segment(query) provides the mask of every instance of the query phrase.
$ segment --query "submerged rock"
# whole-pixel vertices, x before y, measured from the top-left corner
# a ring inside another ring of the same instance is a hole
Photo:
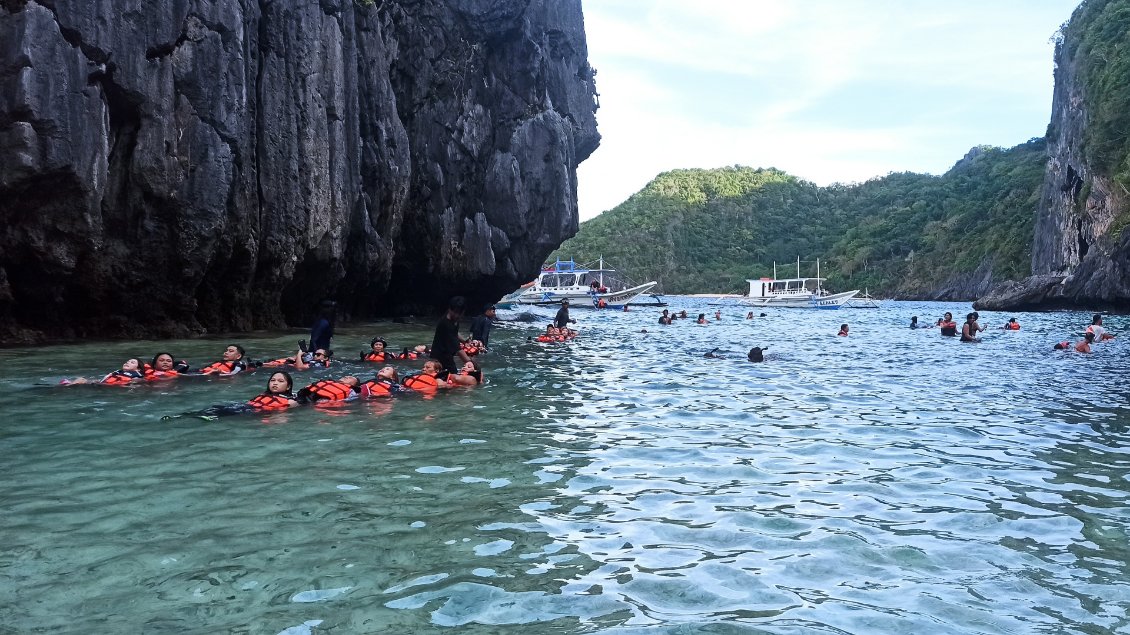
[[[600,144],[595,121],[595,73],[588,64],[580,0],[265,1],[197,0],[139,3],[128,0],[6,0],[0,3],[0,304],[0,336],[7,338],[161,335],[306,324],[322,298],[335,298],[343,313],[358,317],[437,311],[453,293],[464,293],[472,306],[488,302],[534,277],[545,256],[577,228],[576,167]]]

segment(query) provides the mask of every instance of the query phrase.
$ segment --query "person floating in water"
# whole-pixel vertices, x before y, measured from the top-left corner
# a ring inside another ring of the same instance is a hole
[[[245,351],[243,346],[233,344],[226,347],[222,355],[221,361],[216,362],[197,370],[195,374],[204,375],[232,376],[246,370],[247,366],[244,361]]]
[[[755,346],[756,347],[751,348],[747,355],[748,361],[756,363],[764,362],[764,348]]]
[[[388,397],[410,392],[401,385],[397,371],[391,366],[385,366],[378,371],[374,379],[359,384],[357,391],[361,397],[368,398]]]
[[[367,353],[360,353],[361,361],[381,363],[389,362],[395,359],[396,355],[387,351],[387,341],[379,336],[373,338],[370,343],[371,350]]]
[[[309,369],[311,365],[307,363],[305,354],[299,349],[294,357],[283,358],[262,362],[259,366],[268,368],[281,367],[288,367],[298,371],[303,371]],[[310,357],[316,365],[326,367],[329,365],[329,361],[326,349],[319,349]]]
[[[296,396],[298,403],[311,403],[342,402],[355,398],[358,394],[358,388],[360,381],[354,376],[344,376],[337,380],[328,379],[315,382],[299,390]]]
[[[840,325],[840,329],[837,335],[841,337],[847,337],[849,334],[849,325],[846,323]]]
[[[1017,331],[1021,329],[1020,325],[1015,317],[1012,317],[1001,329],[1008,330]]]
[[[708,323],[705,317],[705,313],[700,313],[696,321],[696,324],[703,325],[708,324]]]
[[[421,373],[406,377],[402,382],[403,386],[414,391],[427,394],[434,393],[437,389],[449,387],[445,379],[450,375],[438,360],[430,359],[425,362]]]
[[[1115,338],[1115,336],[1106,331],[1103,326],[1103,322],[1101,314],[1094,314],[1091,325],[1087,327],[1086,332],[1094,334],[1095,341],[1101,342],[1110,340]]]
[[[176,378],[190,369],[186,361],[176,361],[170,353],[162,352],[154,356],[151,363],[144,365],[142,371],[147,381],[153,381]]]
[[[482,383],[483,379],[482,369],[478,362],[474,360],[470,360],[464,364],[458,373],[454,373],[448,374],[446,381],[452,386],[474,386]]]
[[[213,420],[219,417],[245,414],[256,412],[284,410],[299,404],[292,392],[293,386],[293,380],[289,373],[282,371],[275,371],[270,375],[264,392],[244,403],[225,404],[217,405],[197,411],[189,412],[179,415],[162,417],[162,420],[168,420],[184,416],[197,417],[208,420]]]
[[[72,380],[64,379],[60,381],[61,385],[98,384],[107,385],[124,385],[144,380],[144,375],[142,371],[142,365],[139,358],[129,358],[124,362],[119,370],[112,371],[104,376],[99,380],[94,380],[83,377],[76,378]]]

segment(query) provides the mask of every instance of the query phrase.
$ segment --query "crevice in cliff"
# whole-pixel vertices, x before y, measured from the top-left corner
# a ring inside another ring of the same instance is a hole
[[[182,44],[188,40],[186,32],[182,30],[181,34],[174,42],[161,44],[148,48],[145,53],[146,59],[151,60],[172,55]]]
[[[78,30],[66,26],[60,21],[57,10],[53,2],[46,0],[38,0],[37,4],[48,10],[52,15],[53,20],[59,29],[62,37],[70,45],[77,48],[91,61],[100,65],[109,62],[110,54],[100,48],[85,41]]]
[[[141,116],[139,107],[143,100],[138,96],[132,95],[114,80],[113,75],[116,69],[115,64],[107,64],[104,71],[93,72],[88,78],[88,84],[99,86],[108,117],[110,141],[107,175],[108,180],[106,194],[102,200],[102,215],[108,234],[120,237],[130,235],[130,206],[128,198],[131,190],[131,170],[138,132],[141,126]]]
[[[259,15],[257,26],[256,53],[256,68],[255,83],[253,90],[255,100],[254,109],[254,124],[255,146],[253,152],[256,185],[255,216],[256,220],[255,235],[259,237],[263,224],[263,209],[265,198],[263,187],[263,173],[261,160],[266,151],[264,131],[263,96],[263,85],[266,68],[266,60],[269,50],[265,45],[269,40],[264,0],[258,0]]]

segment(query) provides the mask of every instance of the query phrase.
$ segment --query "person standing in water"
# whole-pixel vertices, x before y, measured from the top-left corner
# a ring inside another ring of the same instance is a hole
[[[982,341],[976,335],[979,331],[983,331],[985,327],[979,325],[977,320],[979,316],[976,312],[968,313],[966,321],[962,326],[960,341],[975,343]]]
[[[1115,336],[1107,332],[1102,325],[1103,323],[1102,316],[1099,314],[1094,314],[1091,325],[1087,327],[1086,332],[1093,333],[1095,341],[1106,341],[1114,338]]]
[[[489,348],[489,338],[492,325],[496,317],[496,305],[491,305],[485,309],[481,315],[472,319],[471,326],[471,339],[476,340],[481,342],[484,349]]]
[[[458,356],[461,364],[469,361],[469,357],[463,350],[459,336],[458,328],[459,321],[464,312],[465,302],[463,296],[453,296],[450,301],[445,314],[437,324],[431,348],[430,358],[439,362],[442,367],[450,372],[458,372],[453,358]]]
[[[841,326],[839,331],[837,335],[841,337],[847,337],[849,334],[849,325],[845,323],[840,325]]]
[[[336,320],[336,303],[331,300],[326,300],[321,303],[318,317],[311,329],[310,340],[310,350],[324,349],[329,350],[334,332],[334,324]]]
[[[569,313],[569,300],[564,298],[561,302],[561,306],[556,315],[554,321],[554,325],[559,329],[565,329],[569,323],[576,323],[576,319],[571,319]]]

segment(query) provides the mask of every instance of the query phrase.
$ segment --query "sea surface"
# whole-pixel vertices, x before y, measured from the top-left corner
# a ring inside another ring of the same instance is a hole
[[[162,417],[250,398],[264,388],[268,372],[127,387],[57,385],[61,378],[103,375],[129,357],[167,351],[200,365],[217,359],[225,344],[241,342],[256,359],[292,354],[302,330],[181,341],[105,342],[0,351],[0,633],[248,633],[253,634],[456,633],[1095,634],[1130,632],[1130,387],[1127,382],[1130,317],[1108,316],[1105,326],[1120,336],[1089,355],[1051,350],[1056,341],[1079,338],[1090,313],[983,313],[984,342],[964,345],[931,329],[910,330],[910,316],[927,325],[949,310],[961,321],[968,304],[887,302],[880,309],[772,310],[751,320],[737,302],[674,296],[671,308],[709,314],[710,324],[657,325],[658,308],[621,312],[572,309],[580,336],[569,344],[530,342],[554,312],[537,308],[533,321],[496,324],[484,363],[488,384],[434,396],[353,402],[337,408],[299,407],[283,413],[206,419]],[[340,326],[334,341],[339,367],[300,375],[299,384],[328,375],[371,373],[376,368],[355,361],[372,336],[382,334],[397,348],[431,341],[431,321]],[[768,347],[764,364],[744,361],[753,345]],[[1023,326],[1017,333],[997,329],[1014,315]],[[836,337],[840,323],[850,324],[850,337]]]

